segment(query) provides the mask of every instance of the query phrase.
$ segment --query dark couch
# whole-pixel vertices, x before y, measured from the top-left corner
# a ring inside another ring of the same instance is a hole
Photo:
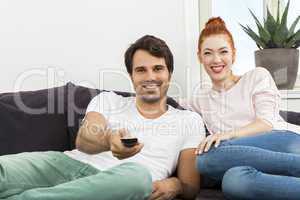
[[[0,129],[0,155],[4,155],[24,152],[53,150],[60,151],[69,150],[75,148],[75,140],[79,125],[84,116],[86,108],[91,99],[102,91],[83,87],[69,83],[64,86],[42,90],[12,93],[4,93],[0,94],[0,120],[1,124]],[[224,199],[220,190],[206,188],[208,189],[202,189],[197,200],[215,200]],[[300,113],[290,112],[281,112],[283,117],[292,123],[300,124]],[[172,106],[180,109],[180,106],[172,99],[168,97],[168,104]],[[129,96],[133,94],[124,92],[116,92],[124,96]]]

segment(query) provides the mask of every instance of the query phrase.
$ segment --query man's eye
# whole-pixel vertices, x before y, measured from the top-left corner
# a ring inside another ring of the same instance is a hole
[[[222,54],[225,54],[229,52],[226,50],[221,51]]]
[[[208,52],[204,52],[204,55],[210,55],[212,53]]]
[[[136,72],[144,72],[146,70],[142,69],[136,69]]]

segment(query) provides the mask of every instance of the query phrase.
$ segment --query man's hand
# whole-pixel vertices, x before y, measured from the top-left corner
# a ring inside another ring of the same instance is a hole
[[[170,200],[175,198],[181,191],[182,190],[180,182],[178,179],[173,177],[174,178],[170,178],[158,181],[153,182],[153,188],[152,193],[149,199],[150,200]]]
[[[218,147],[221,141],[228,140],[235,138],[235,136],[234,132],[228,132],[226,133],[221,133],[213,134],[208,136],[201,142],[196,150],[196,154],[202,154],[203,152],[207,152],[211,147],[214,144],[215,147]]]
[[[124,159],[133,156],[139,152],[140,152],[143,147],[143,144],[139,143],[138,143],[134,146],[129,148],[124,146],[121,141],[121,138],[126,138],[130,137],[130,134],[124,129],[120,129],[115,131],[111,134],[110,141],[110,149],[112,152],[113,156],[119,159]]]

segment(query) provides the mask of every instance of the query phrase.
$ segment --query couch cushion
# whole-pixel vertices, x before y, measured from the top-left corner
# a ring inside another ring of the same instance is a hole
[[[299,112],[285,111],[280,111],[280,114],[284,119],[286,121],[293,124],[300,125],[300,114]]]
[[[201,189],[196,199],[194,200],[225,200],[225,198],[221,190],[211,189]]]
[[[72,83],[68,83],[67,86],[68,90],[67,99],[67,122],[68,132],[70,136],[69,140],[71,147],[69,148],[74,149],[75,147],[75,141],[78,130],[81,122],[84,117],[86,109],[91,99],[101,92],[100,90],[96,89],[89,88],[81,86],[76,86],[76,85]]]
[[[0,128],[0,139],[1,143],[0,148],[0,155],[10,154],[28,151],[32,151],[55,150],[62,151],[70,148],[65,116],[66,104],[64,100],[66,93],[66,86],[56,88],[34,91],[10,93],[4,93],[0,94],[0,119],[1,123]]]

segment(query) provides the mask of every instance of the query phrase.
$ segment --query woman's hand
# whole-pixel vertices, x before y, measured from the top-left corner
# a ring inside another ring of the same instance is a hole
[[[235,136],[234,132],[229,132],[225,133],[221,133],[213,134],[208,136],[199,144],[198,148],[197,148],[195,153],[198,154],[198,155],[204,153],[202,152],[207,152],[211,147],[214,142],[214,144],[215,147],[218,147],[221,141],[228,140],[234,138]]]

